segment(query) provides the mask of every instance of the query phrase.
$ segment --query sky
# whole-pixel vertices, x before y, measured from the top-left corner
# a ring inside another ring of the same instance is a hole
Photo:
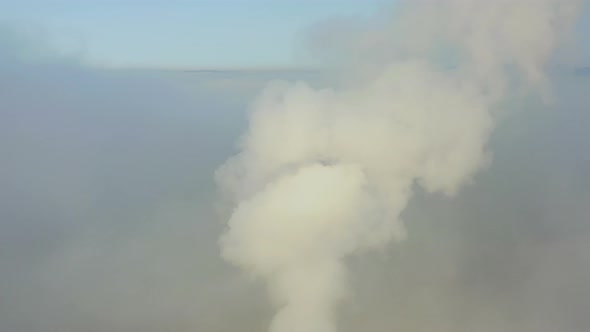
[[[180,68],[298,67],[305,62],[298,47],[301,32],[312,23],[335,16],[360,16],[369,14],[376,10],[383,1],[379,0],[356,1],[352,0],[159,0],[140,1],[136,0],[32,0],[20,1],[0,0],[0,20],[48,40],[50,45],[63,53],[79,57],[92,64],[107,67]]]

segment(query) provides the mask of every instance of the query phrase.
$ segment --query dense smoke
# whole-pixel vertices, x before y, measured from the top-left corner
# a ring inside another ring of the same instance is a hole
[[[341,37],[330,23],[311,40],[326,56],[337,58],[349,80],[337,89],[315,89],[302,82],[292,84],[281,82],[270,84],[253,105],[249,130],[240,142],[241,152],[226,163],[217,173],[219,184],[235,205],[221,242],[223,257],[252,275],[265,279],[278,312],[271,323],[270,332],[335,332],[335,312],[337,305],[349,292],[347,285],[346,258],[357,252],[382,248],[392,241],[406,238],[406,228],[400,217],[418,186],[428,192],[451,196],[472,179],[475,173],[491,160],[487,146],[497,115],[506,103],[527,94],[550,98],[549,85],[545,70],[553,52],[574,22],[579,1],[547,0],[542,1],[414,0],[396,6],[394,13],[356,24]]]
[[[232,153],[235,140],[247,128],[245,107],[271,79],[302,80],[311,86],[326,86],[324,71],[229,71],[177,72],[146,70],[107,70],[86,65],[82,59],[64,56],[47,48],[51,41],[13,24],[0,25],[0,241],[0,331],[21,332],[73,331],[80,332],[210,332],[264,332],[274,309],[265,300],[264,277],[253,284],[220,258],[217,237],[225,227],[214,216],[215,184],[211,174]],[[590,80],[588,38],[580,39],[581,57],[573,62],[564,61],[561,46],[546,79],[552,86],[553,101],[544,105],[539,98],[520,98],[526,90],[510,90],[509,101],[494,104],[493,119],[496,127],[487,147],[494,159],[452,197],[428,193],[418,185],[402,215],[407,239],[371,254],[351,254],[340,272],[342,284],[332,284],[339,297],[335,319],[339,331],[544,332],[590,331],[590,130]],[[315,27],[310,41],[314,52],[331,64],[352,66],[337,84],[351,90],[370,81],[393,58],[394,28],[380,28],[395,21],[382,19],[352,20],[328,20]],[[445,74],[457,61],[454,53],[439,47],[428,59]],[[586,9],[577,32],[584,38],[590,26],[590,12]],[[355,182],[339,185],[341,198]],[[319,165],[336,165],[335,161],[324,157]],[[352,167],[333,174],[356,174]],[[316,167],[306,178],[322,173]],[[322,177],[323,183],[333,182],[334,177]]]

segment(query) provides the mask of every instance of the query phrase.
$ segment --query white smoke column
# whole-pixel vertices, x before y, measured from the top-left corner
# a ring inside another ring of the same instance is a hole
[[[348,41],[332,48],[351,65],[347,70],[360,79],[348,88],[315,90],[304,83],[276,83],[269,85],[254,105],[249,130],[241,142],[241,153],[228,161],[217,173],[219,184],[236,205],[221,241],[223,257],[248,273],[266,280],[278,312],[271,324],[270,332],[335,332],[334,315],[336,304],[347,294],[345,258],[358,251],[378,248],[405,236],[401,213],[411,197],[413,186],[418,184],[428,191],[452,195],[489,160],[486,145],[494,125],[494,110],[513,92],[548,87],[544,68],[561,35],[573,23],[578,0],[414,0],[397,7],[395,16],[374,21]],[[440,55],[453,54],[450,69],[449,58]]]

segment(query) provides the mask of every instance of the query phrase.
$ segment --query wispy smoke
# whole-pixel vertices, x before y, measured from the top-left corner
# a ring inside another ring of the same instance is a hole
[[[249,130],[240,142],[241,152],[220,168],[217,175],[220,186],[236,205],[221,240],[223,257],[252,275],[265,279],[278,311],[271,324],[270,332],[335,332],[335,311],[338,303],[348,294],[345,259],[357,252],[382,248],[393,240],[401,240],[407,235],[401,216],[417,186],[431,193],[454,194],[474,176],[490,159],[486,149],[496,114],[508,100],[533,92],[548,98],[549,83],[544,70],[553,52],[574,21],[579,1],[548,0],[538,1],[414,0],[396,6],[394,13],[359,24],[343,36],[333,27],[316,35],[312,42],[330,57],[337,56],[346,66],[345,75],[353,79],[337,89],[315,89],[304,83],[276,83],[269,85],[253,106]],[[322,41],[336,40],[334,46]]]

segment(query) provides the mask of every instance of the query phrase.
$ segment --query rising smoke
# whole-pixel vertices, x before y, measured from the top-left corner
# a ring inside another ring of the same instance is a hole
[[[418,186],[428,192],[452,196],[491,160],[487,146],[497,115],[508,100],[528,94],[548,99],[550,83],[544,72],[552,54],[574,22],[580,0],[508,0],[490,1],[468,0],[412,0],[396,6],[394,15],[381,16],[358,25],[342,37],[335,28],[315,36],[314,45],[320,45],[325,54],[345,64],[345,77],[354,78],[338,89],[315,89],[302,82],[292,84],[281,82],[270,84],[253,105],[249,129],[240,142],[241,152],[220,168],[217,174],[219,185],[235,205],[221,242],[223,257],[248,273],[267,282],[271,297],[278,311],[270,326],[270,332],[335,332],[335,311],[338,303],[347,296],[346,258],[355,253],[382,248],[393,240],[402,240],[407,234],[400,216]]]

